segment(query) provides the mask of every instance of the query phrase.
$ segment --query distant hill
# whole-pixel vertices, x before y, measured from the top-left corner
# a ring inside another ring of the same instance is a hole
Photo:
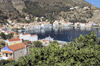
[[[16,16],[14,14],[17,14],[18,13],[18,11],[20,12],[22,12],[22,9],[25,8],[25,3],[23,3],[27,1],[39,2],[40,4],[39,5],[41,5],[41,7],[48,8],[48,7],[52,9],[56,7],[62,7],[62,6],[65,7],[65,6],[75,6],[75,5],[78,5],[78,6],[91,6],[91,4],[87,3],[85,0],[0,0],[0,10],[3,11],[7,16],[11,15],[10,16],[13,15],[13,16]],[[19,10],[17,11],[17,10]]]
[[[90,9],[92,6],[92,5],[84,0],[0,0],[0,9],[4,14],[5,15],[9,17],[10,18],[19,19],[25,17],[26,14],[33,15],[31,16],[36,16],[40,17],[43,16],[50,20],[54,20],[58,18],[60,18],[59,15],[62,11],[66,12],[70,12],[70,8],[77,6],[81,8],[86,7],[84,6],[88,6]]]

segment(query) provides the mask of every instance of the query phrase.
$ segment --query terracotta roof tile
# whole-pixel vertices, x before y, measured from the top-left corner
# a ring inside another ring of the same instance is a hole
[[[9,46],[8,47],[10,50],[15,51],[20,49],[25,48],[25,44],[24,43],[21,43],[17,44]]]
[[[37,36],[36,33],[35,35],[31,35],[31,37]]]
[[[26,34],[22,34],[25,35],[29,35],[29,33],[24,33]]]
[[[13,52],[7,51],[3,51],[3,53],[11,54]]]
[[[49,41],[47,40],[41,40],[44,42]]]
[[[20,32],[17,34],[22,34]]]
[[[20,41],[20,39],[8,39],[9,42],[16,41]]]

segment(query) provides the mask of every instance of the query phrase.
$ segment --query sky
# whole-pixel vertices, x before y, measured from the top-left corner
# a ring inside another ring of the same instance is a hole
[[[95,4],[95,6],[100,8],[100,0],[85,0],[88,2],[92,4],[92,2],[94,6]]]

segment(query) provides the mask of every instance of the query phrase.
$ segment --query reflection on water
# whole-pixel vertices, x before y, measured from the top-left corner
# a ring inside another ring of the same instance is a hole
[[[66,41],[70,41],[78,37],[79,37],[80,34],[84,35],[89,34],[89,32],[93,31],[93,32],[97,34],[98,37],[100,37],[100,29],[96,28],[84,28],[80,27],[82,28],[72,27],[60,27],[58,28],[53,28],[49,29],[51,28],[45,29],[44,29],[33,30],[27,31],[32,34],[37,34],[39,36],[39,40],[40,39],[50,36],[55,39],[58,40]]]

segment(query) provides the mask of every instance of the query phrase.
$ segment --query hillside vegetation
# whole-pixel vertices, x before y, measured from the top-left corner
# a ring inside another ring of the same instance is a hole
[[[23,9],[23,12],[30,14],[34,15],[32,16],[42,17],[43,16],[49,19],[49,18],[53,19],[51,18],[56,19],[56,17],[54,17],[62,11],[67,11],[65,12],[69,11],[70,6],[64,6],[62,2],[56,2],[56,5],[52,5],[41,2],[35,2],[29,1],[25,1],[25,6],[27,7]],[[61,6],[60,7],[60,5],[61,5]]]
[[[23,12],[30,14],[32,14],[34,16],[38,16],[39,17],[43,16],[49,19],[50,20],[54,20],[59,18],[59,15],[58,14],[62,12],[60,11],[69,12],[71,7],[80,6],[80,8],[81,8],[86,6],[91,7],[91,4],[90,4],[83,0],[75,0],[77,1],[72,0],[68,1],[70,0],[51,0],[53,1],[49,0],[48,1],[46,0],[41,0],[43,1],[39,0],[38,1],[36,0],[29,0],[31,1],[28,0],[27,2],[27,0],[23,3],[25,3],[26,8],[23,9]]]

